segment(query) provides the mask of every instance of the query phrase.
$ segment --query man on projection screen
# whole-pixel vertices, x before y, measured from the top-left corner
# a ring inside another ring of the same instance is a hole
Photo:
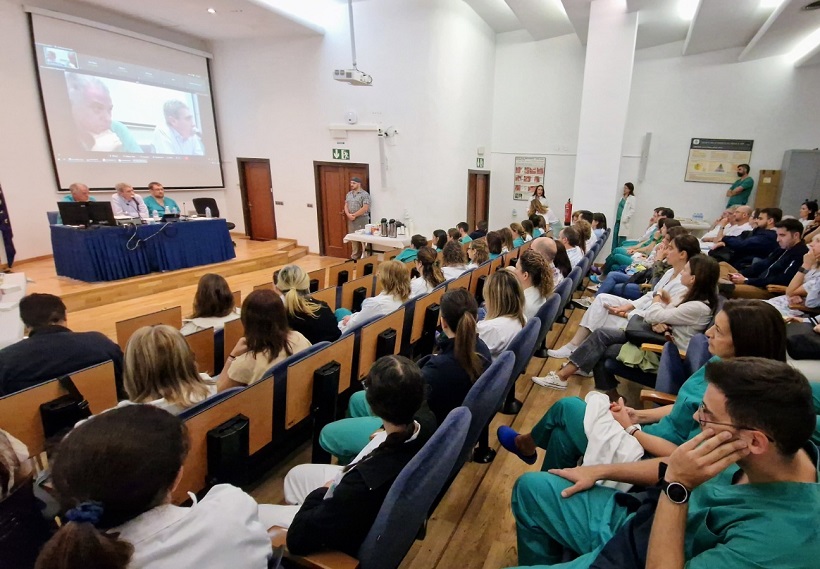
[[[169,100],[162,106],[166,124],[157,126],[154,132],[153,139],[154,152],[160,154],[193,155],[204,155],[204,148],[198,131],[196,127],[195,118],[189,107],[180,100]]]
[[[66,82],[78,139],[83,149],[92,151],[141,153],[142,149],[128,128],[122,123],[112,120],[113,103],[107,86],[97,77],[66,72]]]

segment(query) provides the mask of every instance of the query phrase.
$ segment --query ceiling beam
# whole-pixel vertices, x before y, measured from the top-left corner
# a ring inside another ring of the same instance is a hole
[[[786,9],[789,6],[790,2],[784,1],[777,7],[738,56],[738,61],[745,61],[749,54],[762,39],[775,22]]]

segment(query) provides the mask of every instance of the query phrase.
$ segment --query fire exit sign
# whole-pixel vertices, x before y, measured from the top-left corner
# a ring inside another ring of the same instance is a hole
[[[350,160],[350,150],[342,148],[332,148],[332,155],[334,160]]]
[[[479,168],[484,168],[484,158],[479,157],[477,158],[476,159],[476,167]]]

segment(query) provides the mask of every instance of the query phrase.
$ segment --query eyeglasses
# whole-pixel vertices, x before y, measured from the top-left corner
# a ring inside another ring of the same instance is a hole
[[[704,403],[701,403],[698,409],[698,421],[702,428],[709,424],[714,425],[731,427],[740,430],[752,430],[762,432],[759,428],[733,424],[729,423],[725,423],[707,420],[703,418],[705,411],[706,411]],[[774,439],[770,435],[763,433],[770,442],[774,442]]]

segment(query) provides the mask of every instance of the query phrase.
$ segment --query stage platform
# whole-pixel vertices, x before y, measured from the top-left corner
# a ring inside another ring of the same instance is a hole
[[[271,282],[273,271],[287,264],[296,263],[308,271],[341,263],[344,259],[309,254],[307,248],[290,239],[266,241],[252,241],[241,235],[231,234],[236,244],[236,258],[226,262],[163,273],[157,273],[110,282],[88,283],[58,276],[51,257],[19,262],[14,265],[13,272],[24,272],[33,282],[28,284],[28,293],[47,293],[61,296],[68,309],[68,326],[75,331],[100,331],[115,340],[115,323],[121,320],[175,306],[182,306],[184,317],[190,313],[198,279],[206,273],[219,273],[227,279],[233,291],[240,291],[243,299],[258,285]]]

